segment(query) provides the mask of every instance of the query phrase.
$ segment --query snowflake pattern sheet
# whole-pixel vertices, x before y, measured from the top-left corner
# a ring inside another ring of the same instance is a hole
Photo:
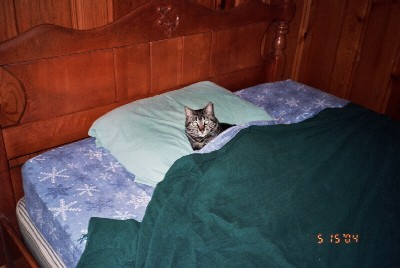
[[[25,163],[22,170],[26,205],[27,210],[33,222],[59,256],[68,267],[75,267],[83,251],[86,241],[82,238],[86,233],[90,217],[102,217],[116,219],[134,219],[141,221],[144,215],[147,205],[151,198],[154,188],[134,182],[135,176],[124,169],[109,152],[102,148],[96,148],[94,138],[89,138],[51,150],[35,157]],[[199,153],[210,152],[220,148],[227,142],[241,129],[255,124],[263,125],[299,122],[312,116],[327,107],[342,107],[348,102],[310,87],[290,80],[285,81],[262,84],[239,91],[235,93],[242,98],[249,101],[266,110],[275,119],[271,121],[253,122],[231,128],[223,133],[202,149]]]
[[[134,175],[129,173],[105,150],[101,148],[96,148],[94,138],[88,138],[81,141],[51,150],[33,158],[26,163],[23,168],[24,187],[26,206],[29,214],[34,223],[63,261],[67,267],[75,267],[83,251],[86,242],[81,236],[87,233],[87,228],[90,217],[104,217],[116,219],[128,219],[132,218],[141,221],[154,189],[148,186],[138,184],[134,182]]]

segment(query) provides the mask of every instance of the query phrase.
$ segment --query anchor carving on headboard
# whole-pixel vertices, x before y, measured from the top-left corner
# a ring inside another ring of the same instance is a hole
[[[7,126],[17,124],[21,118],[25,110],[25,94],[24,89],[21,83],[13,75],[8,72],[3,68],[0,68],[0,126]]]
[[[180,19],[179,15],[174,12],[170,6],[159,6],[157,10],[161,15],[161,17],[157,20],[157,24],[162,27],[163,27],[164,33],[169,37],[171,36],[173,32],[177,29],[179,25]]]

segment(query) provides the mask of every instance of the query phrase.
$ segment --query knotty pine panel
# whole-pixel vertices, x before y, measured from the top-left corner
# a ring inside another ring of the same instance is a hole
[[[354,79],[349,98],[352,101],[378,112],[385,113],[386,108],[384,104],[391,100],[385,100],[387,93],[391,76],[396,67],[396,61],[400,47],[400,4],[392,1],[373,1],[368,23],[366,26],[366,33],[360,51],[360,58],[354,75]]]
[[[114,76],[109,74],[114,74],[113,55],[112,50],[101,50],[95,52],[36,61],[9,66],[8,65],[7,70],[20,80],[24,86],[26,97],[26,109],[20,123],[43,119],[50,113],[52,116],[63,115],[106,104],[111,103],[115,101],[115,91]],[[35,96],[42,96],[36,100]]]
[[[41,0],[14,0],[15,11],[17,24],[18,32],[21,33],[37,25],[45,23],[49,23],[71,28],[72,26],[71,13],[70,0],[59,0],[55,1]]]
[[[40,24],[53,24],[70,28],[83,30],[102,26],[113,21],[113,0],[59,0],[55,1],[47,0],[2,0],[0,3],[0,42],[11,38]]]
[[[358,1],[348,1],[343,20],[339,42],[337,48],[330,79],[330,82],[327,91],[332,94],[342,98],[347,98],[349,94],[349,90],[351,83],[351,77],[354,67],[357,62],[357,57],[362,40],[365,28],[364,26],[367,14],[370,8],[370,1],[366,0],[360,0]]]
[[[342,22],[346,12],[346,8],[347,0],[329,1],[318,0],[312,2],[311,10],[309,14],[307,29],[305,30],[306,38],[307,38],[304,52],[301,64],[299,70],[299,78],[300,82],[311,85],[320,89],[327,91],[329,87],[331,73],[334,67],[334,63],[336,56],[340,36],[342,29]]]
[[[385,113],[395,119],[400,121],[400,75],[396,76],[393,76],[390,83],[389,90],[387,97],[387,102],[385,106]]]
[[[296,10],[294,18],[290,24],[288,33],[286,37],[287,41],[285,50],[286,58],[286,63],[283,75],[283,79],[291,79],[298,80],[298,78],[301,62],[303,56],[305,43],[307,36],[307,30],[308,20],[310,13],[311,0],[294,0],[296,6]],[[265,55],[271,48],[266,46],[265,51]],[[269,29],[269,32],[272,32],[272,29]]]
[[[15,22],[16,20],[15,15],[15,11],[13,3],[13,0],[4,0],[0,1],[0,42],[4,40],[6,40],[15,36],[18,34],[17,29]]]
[[[397,62],[397,64],[393,72],[392,72],[390,84],[388,89],[388,93],[387,93],[384,107],[385,111],[385,113],[394,118],[400,121],[400,46],[399,44],[399,49],[396,62]]]
[[[103,1],[95,0],[97,1],[89,0],[70,0],[71,6],[72,26],[76,29],[90,29],[102,26],[113,21],[113,4],[112,0],[101,0]]]

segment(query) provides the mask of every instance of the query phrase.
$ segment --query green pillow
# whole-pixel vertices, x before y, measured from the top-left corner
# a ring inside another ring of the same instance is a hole
[[[165,174],[173,163],[182,156],[194,153],[185,134],[185,118],[184,105],[197,110],[204,107],[211,101],[214,105],[214,112],[219,121],[224,123],[237,124],[260,120],[271,120],[270,116],[262,109],[240,98],[231,92],[211,82],[206,81],[194,84],[184,88],[149,98],[138,100],[115,109],[96,120],[89,131],[89,135],[96,138],[96,145],[106,149],[130,172],[136,175],[135,181],[147,185],[154,186],[163,179]]]

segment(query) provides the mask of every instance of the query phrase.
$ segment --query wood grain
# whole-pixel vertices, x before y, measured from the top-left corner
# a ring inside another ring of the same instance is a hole
[[[343,98],[347,98],[349,94],[353,70],[356,65],[359,53],[359,48],[362,42],[363,35],[365,28],[365,21],[369,12],[371,2],[367,0],[357,1],[357,3],[353,1],[348,1],[343,20],[343,22],[335,59],[333,62],[333,67],[330,76],[330,82],[327,91],[332,94]]]
[[[150,44],[146,43],[133,45],[115,49],[115,69],[117,93],[117,100],[132,99],[147,95],[150,93]]]
[[[88,108],[115,102],[115,96],[113,50],[103,50],[88,53],[44,60],[30,62],[8,66],[6,69],[19,79],[24,86],[27,99],[24,116],[22,117],[21,122],[28,122],[41,119],[63,115],[83,110]]]
[[[183,39],[183,54],[182,79],[181,84],[188,84],[203,80],[208,80],[210,73],[210,61],[211,53],[212,33],[203,33],[201,34],[186,36]]]
[[[96,119],[107,112],[125,103],[126,102],[120,102],[84,111],[58,117],[22,124],[11,128],[3,129],[5,149],[7,153],[7,159],[10,160],[21,156],[40,151],[87,137],[89,128]],[[24,137],[24,146],[21,146],[21,140],[15,137]]]
[[[239,69],[261,64],[263,60],[261,56],[261,45],[265,30],[267,26],[265,23],[260,23],[249,26],[241,27],[235,29],[218,31],[213,33],[213,37],[211,61],[211,76],[215,76],[235,71]],[[241,51],[241,53],[235,53],[235,51]]]
[[[13,3],[13,0],[4,0],[0,1],[0,42],[4,40],[6,40],[15,36],[18,34],[16,20],[15,15],[15,11]]]
[[[46,1],[48,0],[14,0],[15,11],[16,17],[17,22],[18,32],[21,33],[28,30],[37,25],[46,23],[50,23],[66,27],[72,27],[72,23],[70,9],[70,0]]]
[[[400,47],[400,4],[389,2],[376,2],[372,4],[370,17],[367,26],[365,38],[361,47],[359,63],[354,75],[354,80],[351,91],[348,98],[352,101],[379,112],[385,112],[384,104],[392,72],[396,67],[396,61]]]
[[[71,12],[72,28],[84,30],[85,29],[90,29],[98,27],[103,26],[113,21],[113,4],[112,0],[103,0],[99,1],[85,0],[70,0],[71,6]]]

